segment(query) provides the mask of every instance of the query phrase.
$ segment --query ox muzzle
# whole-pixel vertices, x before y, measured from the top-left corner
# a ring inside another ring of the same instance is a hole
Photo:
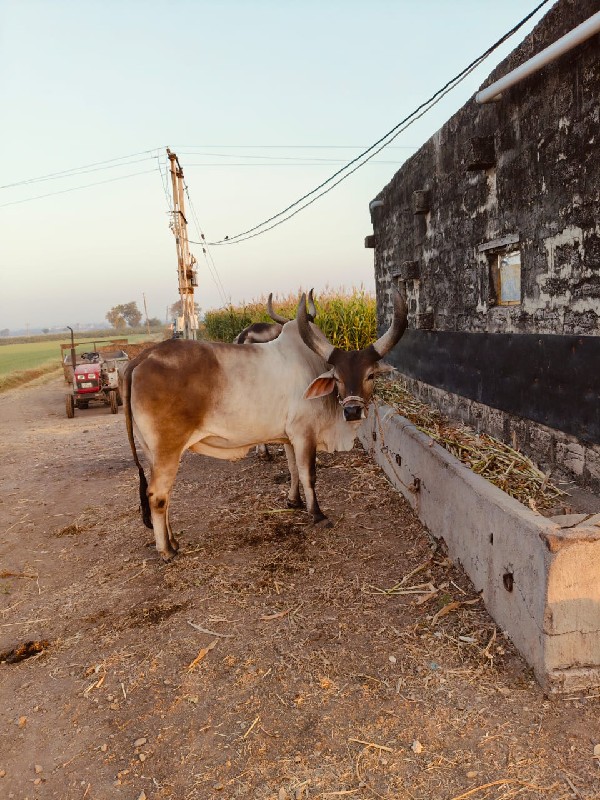
[[[343,399],[339,399],[340,404],[342,407],[344,415],[344,419],[347,421],[357,421],[366,418],[366,405],[364,399],[359,396],[353,396],[351,395]]]

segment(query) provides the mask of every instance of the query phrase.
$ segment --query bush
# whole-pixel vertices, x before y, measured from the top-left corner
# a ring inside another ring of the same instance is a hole
[[[350,290],[342,289],[335,290],[327,289],[315,299],[317,310],[316,323],[334,346],[347,350],[364,348],[376,340],[376,305],[375,298],[363,288]],[[206,338],[215,341],[231,342],[245,327],[254,322],[271,321],[266,311],[267,297],[262,297],[248,304],[207,312],[204,320]],[[277,313],[291,319],[295,317],[298,302],[302,289],[296,294],[274,298],[273,306]]]

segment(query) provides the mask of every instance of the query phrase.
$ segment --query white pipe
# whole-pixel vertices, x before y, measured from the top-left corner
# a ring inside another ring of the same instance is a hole
[[[476,94],[476,102],[481,104],[500,99],[502,92],[519,82],[526,77],[532,74],[600,31],[600,11],[599,11],[548,47],[500,79]]]
[[[384,205],[384,201],[380,199],[375,199],[369,202],[369,211],[372,212],[373,208],[382,206]]]

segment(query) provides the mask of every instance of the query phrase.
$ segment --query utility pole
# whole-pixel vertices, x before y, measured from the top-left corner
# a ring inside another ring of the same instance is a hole
[[[146,298],[145,293],[143,293],[143,301],[145,314],[146,322],[147,334],[150,335],[150,329],[148,315],[147,309]]]
[[[197,285],[197,272],[194,266],[197,260],[190,252],[187,231],[187,220],[185,216],[184,197],[184,175],[176,154],[171,152],[167,147],[167,153],[170,163],[170,169],[172,185],[173,205],[171,227],[175,237],[178,263],[178,281],[182,312],[181,323],[176,324],[176,329],[185,339],[194,339],[198,325],[197,317],[195,312],[194,289]]]

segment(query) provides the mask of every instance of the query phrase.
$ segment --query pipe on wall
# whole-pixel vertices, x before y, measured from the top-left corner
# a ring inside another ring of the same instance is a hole
[[[536,72],[600,31],[600,11],[599,11],[539,53],[489,86],[477,93],[475,97],[477,103],[482,104],[501,99],[503,91],[511,87],[530,75]]]

